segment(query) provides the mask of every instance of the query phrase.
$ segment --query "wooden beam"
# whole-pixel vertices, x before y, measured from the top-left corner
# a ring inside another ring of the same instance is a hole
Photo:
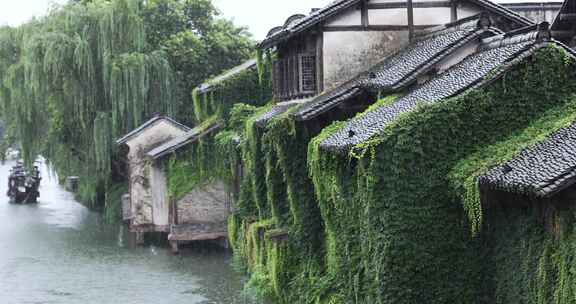
[[[571,37],[576,35],[576,32],[574,31],[565,31],[558,30],[554,31],[551,31],[552,37],[562,37],[564,38]]]
[[[562,13],[561,15],[560,13],[559,19],[563,21],[571,21],[576,20],[576,14],[574,13]]]
[[[457,0],[452,0],[450,1],[451,15],[451,22],[454,22],[458,20],[457,7]]]
[[[367,5],[366,0],[363,0],[361,6],[361,22],[362,26],[366,28],[369,26],[369,22]]]
[[[327,26],[323,28],[323,31],[328,32],[343,32],[358,31],[356,32],[365,31],[407,31],[411,28],[407,25],[370,25],[365,28],[362,26]],[[422,30],[436,27],[439,25],[413,25],[412,28],[416,30]]]
[[[414,17],[413,12],[414,14],[413,0],[407,0],[407,14],[408,18],[409,36],[409,40],[412,41],[414,36]]]
[[[319,31],[318,35],[317,35],[316,58],[316,78],[317,76],[316,82],[317,92],[323,92],[324,88],[324,66],[323,62],[324,58],[323,57],[324,35],[322,31]]]
[[[407,8],[409,4],[406,2],[389,2],[385,3],[369,3],[366,5],[367,9],[378,10],[384,9],[388,9]],[[435,8],[452,7],[452,1],[448,0],[449,1],[437,1],[415,2],[411,4],[415,8]]]

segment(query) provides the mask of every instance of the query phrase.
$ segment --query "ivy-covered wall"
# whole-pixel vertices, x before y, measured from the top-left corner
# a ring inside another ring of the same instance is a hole
[[[522,140],[510,140],[499,155],[489,154],[490,162],[480,161],[464,169],[454,169],[461,161],[481,149],[515,138],[541,117],[559,118],[550,113],[568,113],[575,88],[572,76],[573,62],[560,50],[551,47],[542,50],[487,87],[431,105],[424,105],[412,112],[403,115],[387,127],[379,137],[359,147],[355,157],[342,157],[323,152],[312,145],[310,154],[311,169],[327,229],[334,247],[331,267],[343,278],[351,271],[358,275],[343,285],[347,288],[335,292],[341,293],[346,302],[359,293],[350,288],[360,279],[360,302],[375,303],[455,303],[491,302],[494,296],[482,288],[485,256],[482,252],[486,247],[477,233],[481,228],[482,211],[479,206],[479,193],[464,185],[470,175],[472,181],[492,164],[497,164],[530,141]],[[545,134],[557,130],[563,123],[556,123],[541,132]]]
[[[244,130],[244,123],[247,118],[256,111],[256,106],[261,106],[270,102],[272,96],[271,77],[272,56],[258,53],[256,68],[249,68],[219,82],[207,81],[211,89],[201,93],[199,89],[193,90],[192,95],[194,118],[197,125],[196,130],[208,129],[218,122],[222,124],[221,128],[203,137],[172,155],[168,163],[168,178],[169,196],[172,201],[178,200],[198,186],[217,180],[225,183],[233,193],[235,184],[239,178],[238,165],[240,161],[240,151],[239,147],[240,135]]]
[[[198,88],[193,90],[192,94],[194,114],[196,123],[200,123],[209,118],[215,115],[221,118],[228,118],[230,111],[234,104],[239,103],[258,106],[262,106],[269,102],[272,98],[272,55],[263,56],[260,52],[257,56],[257,64],[255,68],[248,68],[222,81],[217,82],[211,81],[206,82],[211,86],[207,91],[201,92]]]
[[[310,287],[310,283],[319,286],[321,277],[324,245],[323,240],[324,231],[317,203],[315,199],[313,186],[306,169],[306,158],[307,144],[311,137],[310,132],[304,125],[298,124],[292,119],[290,110],[274,118],[264,126],[259,126],[255,122],[262,114],[270,110],[270,106],[260,108],[251,118],[246,120],[242,146],[242,159],[245,170],[243,187],[237,206],[237,213],[230,221],[229,228],[236,259],[252,275],[246,288],[259,295],[274,299],[280,303],[292,303],[309,302],[316,298],[316,294],[324,292],[323,288]],[[292,292],[299,289],[301,293]]]
[[[572,71],[574,62],[559,48],[547,47],[483,88],[431,105],[424,105],[394,121],[376,138],[355,148],[350,155],[333,154],[320,149],[321,140],[343,127],[343,123],[334,123],[315,138],[291,119],[289,113],[273,119],[265,129],[256,128],[251,118],[247,120],[243,137],[244,182],[236,214],[229,221],[230,236],[237,260],[252,275],[247,288],[281,303],[572,303],[572,273],[567,265],[571,262],[572,213],[565,211],[562,216],[566,232],[557,237],[550,234],[528,207],[489,217],[481,207],[475,179],[491,167],[511,158],[521,150],[574,121],[576,87]],[[393,103],[395,96],[381,100],[379,104]]]

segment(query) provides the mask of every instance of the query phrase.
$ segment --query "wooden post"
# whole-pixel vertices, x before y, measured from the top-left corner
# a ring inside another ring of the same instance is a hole
[[[140,231],[139,231],[137,232],[136,233],[136,244],[139,245],[144,245],[144,232]]]
[[[414,37],[414,26],[413,7],[413,1],[411,0],[407,0],[407,14],[408,18],[409,36],[409,40],[412,41]]]
[[[170,241],[171,251],[174,254],[179,254],[179,246],[178,241]]]
[[[224,238],[220,238],[220,246],[225,249],[230,249],[230,244],[229,246],[228,238],[226,237],[222,237]]]
[[[363,29],[365,30],[367,29],[369,25],[369,21],[367,5],[366,0],[363,0],[361,4],[361,21]]]
[[[454,22],[458,20],[457,7],[458,4],[457,4],[456,0],[451,0],[451,22]]]

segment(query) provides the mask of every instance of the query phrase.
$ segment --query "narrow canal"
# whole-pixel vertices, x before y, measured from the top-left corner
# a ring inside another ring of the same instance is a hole
[[[75,201],[70,193],[63,190],[44,168],[39,205],[22,206],[9,204],[5,195],[7,175],[13,163],[8,162],[0,167],[0,304],[51,303],[97,304],[120,303],[126,304],[167,303],[173,304],[248,303],[240,294],[241,278],[230,268],[231,255],[218,250],[188,250],[177,256],[171,255],[167,249],[151,246],[138,248],[131,246],[122,227],[104,224],[99,214],[90,211]]]

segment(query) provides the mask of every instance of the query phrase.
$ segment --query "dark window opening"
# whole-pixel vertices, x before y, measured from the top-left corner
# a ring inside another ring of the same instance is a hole
[[[284,100],[302,98],[315,95],[317,90],[316,87],[317,79],[316,74],[316,56],[313,54],[299,54],[294,56],[290,56],[277,60],[274,64],[274,92],[277,99]]]

